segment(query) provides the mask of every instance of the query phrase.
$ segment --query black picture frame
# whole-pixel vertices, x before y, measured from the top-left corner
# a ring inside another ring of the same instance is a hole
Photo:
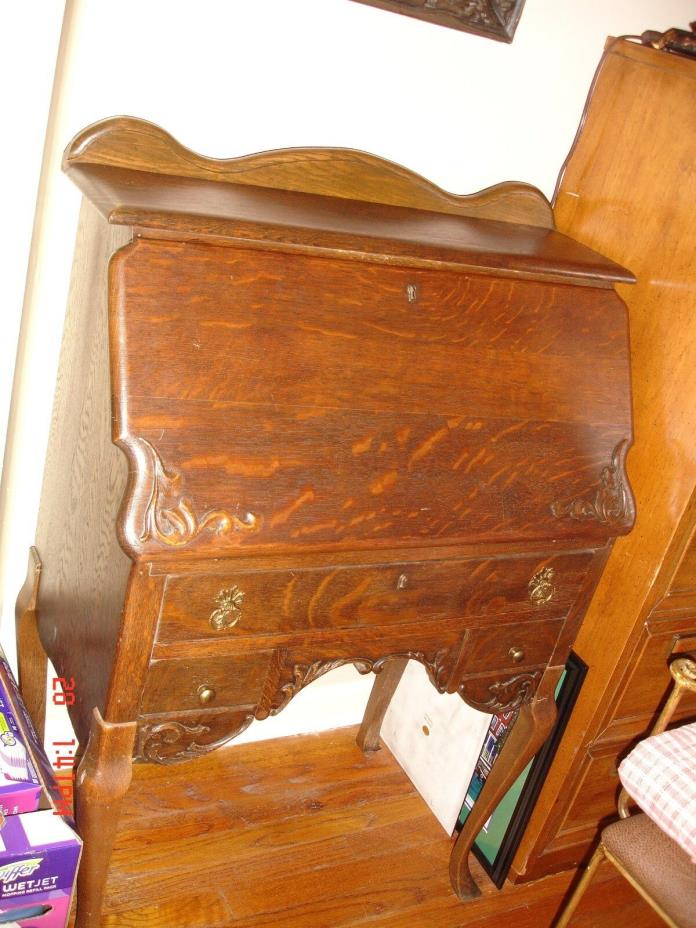
[[[535,756],[529,768],[501,842],[492,862],[478,845],[478,840],[474,843],[473,852],[498,889],[502,888],[531,815],[581,689],[589,667],[572,651],[556,693],[557,719],[548,740]],[[513,793],[514,786],[499,805],[491,817],[491,823],[497,814],[509,814],[509,809],[505,811],[506,799]],[[463,823],[460,816],[459,829]]]

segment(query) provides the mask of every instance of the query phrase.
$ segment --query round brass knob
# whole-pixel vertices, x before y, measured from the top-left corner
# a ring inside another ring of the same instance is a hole
[[[521,648],[514,647],[509,650],[509,655],[513,662],[520,663],[524,659],[525,653]]]
[[[198,688],[198,694],[200,705],[206,705],[212,702],[216,696],[216,692],[214,688],[206,684],[204,684]]]

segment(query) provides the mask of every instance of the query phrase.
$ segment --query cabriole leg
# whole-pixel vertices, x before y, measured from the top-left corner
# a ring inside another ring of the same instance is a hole
[[[453,889],[459,898],[464,900],[476,897],[480,892],[471,875],[468,862],[468,856],[472,846],[481,829],[505,794],[533,756],[547,739],[556,718],[554,692],[560,671],[556,673],[548,672],[540,684],[536,697],[532,702],[522,706],[517,719],[493,767],[475,804],[454,844],[450,860],[450,877]]]
[[[83,854],[78,878],[76,928],[95,928],[99,925],[105,884],[122,802],[131,782],[133,750],[137,723],[110,724],[104,721],[95,708],[87,748],[78,768],[76,782],[76,818],[79,832],[84,842]]]

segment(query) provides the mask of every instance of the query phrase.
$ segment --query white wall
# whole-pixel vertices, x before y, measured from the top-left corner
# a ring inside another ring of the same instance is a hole
[[[71,19],[64,40],[65,66],[53,109],[54,118],[45,163],[43,210],[36,238],[37,271],[23,312],[20,369],[16,372],[12,427],[5,458],[0,503],[0,591],[3,641],[11,652],[13,603],[24,576],[27,550],[33,538],[78,206],[78,193],[59,172],[60,151],[80,128],[106,116],[129,113],[161,124],[188,146],[210,155],[229,156],[292,145],[335,145],[365,149],[404,164],[449,189],[463,194],[509,178],[532,182],[550,195],[580,118],[586,94],[606,36],[686,24],[694,9],[690,0],[528,0],[512,47],[341,0],[69,0]],[[57,56],[59,0],[24,0],[19,4],[3,4],[1,62],[5,103],[10,106],[4,150],[5,220],[4,270],[0,278],[0,304],[3,308],[0,365],[0,434],[8,407],[32,217],[31,200],[37,186],[42,127],[46,119],[50,66]],[[308,689],[276,722],[278,732],[349,722],[358,717],[369,681],[352,682],[353,670],[343,670]]]
[[[6,4],[0,16],[0,84],[2,95],[4,138],[0,180],[0,194],[4,216],[0,228],[0,250],[2,271],[0,278],[0,462],[4,452],[12,383],[42,155],[63,10],[61,3],[43,4],[41,29],[36,29],[39,0],[32,2]]]

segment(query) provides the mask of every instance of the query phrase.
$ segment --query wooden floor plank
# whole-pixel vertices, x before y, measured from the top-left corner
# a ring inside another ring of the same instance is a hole
[[[336,810],[334,806],[320,814],[301,814],[278,820],[272,828],[266,823],[235,829],[229,834],[230,822],[220,815],[203,828],[195,818],[179,824],[171,823],[145,834],[131,828],[120,836],[118,850],[114,857],[114,865],[125,876],[145,871],[162,873],[167,870],[182,871],[199,868],[205,864],[212,868],[224,868],[232,859],[236,866],[255,858],[264,857],[272,860],[277,854],[290,855],[304,845],[339,839],[346,833],[364,835],[368,832],[401,822],[412,828],[427,824],[427,813],[424,809],[420,820],[414,816],[412,795],[383,801],[379,805],[363,803]],[[174,859],[168,854],[163,855],[162,848],[186,841],[186,860]]]
[[[225,748],[191,763],[171,767],[137,766],[118,833],[102,926],[114,928],[323,928],[498,928],[508,920],[518,928],[548,928],[574,876],[568,873],[497,891],[474,862],[483,896],[463,904],[452,893],[447,876],[450,841],[387,750],[366,758],[354,743],[355,728],[328,733]],[[655,928],[659,925],[648,907],[619,876],[602,870],[578,913],[573,928]]]
[[[172,926],[186,926],[186,928],[227,928],[234,924],[233,916],[222,893],[209,894],[203,895],[197,892],[193,894],[182,894],[164,901],[158,901],[142,906],[105,914],[102,919],[102,928],[172,928]]]

